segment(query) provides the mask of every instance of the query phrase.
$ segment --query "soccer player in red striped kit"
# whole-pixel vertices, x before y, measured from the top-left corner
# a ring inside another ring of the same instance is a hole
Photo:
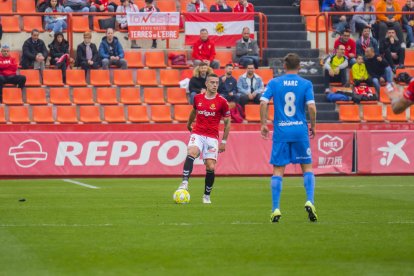
[[[193,109],[189,116],[187,127],[191,134],[188,146],[188,154],[184,164],[183,173],[183,180],[178,189],[184,189],[188,190],[188,181],[192,171],[194,160],[199,157],[201,153],[206,167],[205,186],[204,194],[202,199],[205,204],[211,204],[210,196],[213,186],[215,178],[215,169],[218,153],[225,152],[226,144],[230,129],[230,113],[227,100],[218,94],[219,78],[216,74],[208,74],[206,81],[206,93],[197,94],[194,99]],[[219,141],[219,125],[222,117],[224,121],[224,131],[220,144]],[[196,122],[193,127],[194,119]]]

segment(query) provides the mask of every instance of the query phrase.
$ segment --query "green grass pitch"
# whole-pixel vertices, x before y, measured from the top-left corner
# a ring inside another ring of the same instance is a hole
[[[304,209],[305,195],[301,177],[285,177],[281,203],[282,219],[277,225],[269,222],[271,205],[269,177],[241,177],[237,178],[217,177],[213,191],[211,205],[203,205],[201,201],[204,185],[204,178],[192,178],[190,182],[191,203],[187,205],[173,204],[172,196],[179,183],[179,178],[151,179],[75,179],[80,182],[99,187],[92,189],[64,182],[60,179],[36,180],[0,180],[0,275],[414,275],[414,176],[409,176],[365,177],[316,177],[316,203],[319,219],[318,223],[310,223]]]

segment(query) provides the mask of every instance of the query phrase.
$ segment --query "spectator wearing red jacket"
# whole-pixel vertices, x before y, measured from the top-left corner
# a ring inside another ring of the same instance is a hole
[[[337,49],[339,45],[344,45],[345,49],[345,55],[348,59],[349,65],[351,68],[354,63],[355,65],[356,59],[356,42],[351,38],[350,37],[350,30],[346,28],[341,34],[339,38],[335,41],[334,45],[334,49]]]
[[[220,62],[214,59],[216,54],[215,47],[214,43],[209,40],[208,33],[207,29],[204,28],[200,30],[200,40],[196,42],[193,46],[193,51],[192,55],[194,66],[194,67],[198,66],[201,62],[203,62],[210,66],[211,68],[216,69],[220,68]]]
[[[26,76],[17,75],[16,73],[18,66],[15,59],[9,55],[10,49],[8,45],[4,44],[1,49],[0,62],[0,103],[2,103],[2,89],[5,84],[15,84],[20,88],[24,88],[26,80]]]
[[[115,12],[117,4],[111,2],[110,4],[108,0],[94,0],[90,1],[90,12]]]
[[[253,4],[247,2],[249,1],[245,0],[239,0],[239,3],[234,7],[233,12],[254,12],[254,8]]]

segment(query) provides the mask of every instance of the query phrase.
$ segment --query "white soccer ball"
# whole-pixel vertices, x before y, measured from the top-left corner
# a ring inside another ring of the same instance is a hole
[[[190,199],[190,195],[188,191],[184,189],[179,189],[175,191],[173,197],[174,202],[178,204],[184,204],[189,203]]]

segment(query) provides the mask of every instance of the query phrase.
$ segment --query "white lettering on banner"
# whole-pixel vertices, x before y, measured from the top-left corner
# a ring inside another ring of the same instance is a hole
[[[83,147],[81,143],[77,142],[59,142],[55,160],[55,165],[58,166],[64,166],[65,164],[65,160],[66,158],[70,161],[72,166],[83,166],[82,162],[76,157],[83,151]]]
[[[338,168],[342,168],[343,166],[343,160],[342,156],[331,156],[329,157],[319,157],[318,159],[318,163],[317,167],[320,168],[331,168],[333,167]]]
[[[407,139],[404,139],[399,142],[395,144],[389,141],[386,142],[388,147],[381,147],[376,150],[383,152],[383,156],[380,160],[380,164],[383,166],[389,166],[393,160],[395,155],[401,159],[401,160],[408,164],[410,164],[410,160],[409,160],[407,155],[406,154],[402,149]]]
[[[182,142],[178,140],[170,140],[172,141],[168,141],[161,146],[158,152],[158,158],[161,163],[167,166],[175,166],[180,164],[185,161],[187,154],[187,145]],[[179,148],[178,149],[178,153],[174,158],[170,159],[168,157],[168,151],[175,147]]]
[[[157,12],[155,13],[141,12],[139,13],[127,13],[127,16],[128,26],[132,26],[153,25],[179,25],[180,17],[179,13],[177,12],[171,12],[173,13],[165,12]]]
[[[107,155],[107,151],[100,151],[99,148],[102,147],[107,147],[109,143],[110,142],[104,141],[106,142],[90,142],[89,145],[86,157],[85,164],[87,166],[101,166],[105,165],[105,161],[103,160],[96,160],[97,157],[103,156],[103,157]]]
[[[135,154],[137,150],[137,146],[134,142],[126,141],[115,141],[112,148],[112,153],[110,159],[110,165],[114,166],[119,165],[120,158],[130,157],[131,156]],[[124,150],[122,149],[127,148]]]
[[[129,165],[144,165],[148,163],[150,156],[152,148],[160,145],[160,141],[148,141],[144,143],[142,147],[140,156],[138,159],[129,161]]]
[[[327,134],[318,139],[318,150],[325,154],[329,154],[333,152],[337,152],[341,150],[343,147],[343,139],[337,136],[333,136],[333,137]]]

